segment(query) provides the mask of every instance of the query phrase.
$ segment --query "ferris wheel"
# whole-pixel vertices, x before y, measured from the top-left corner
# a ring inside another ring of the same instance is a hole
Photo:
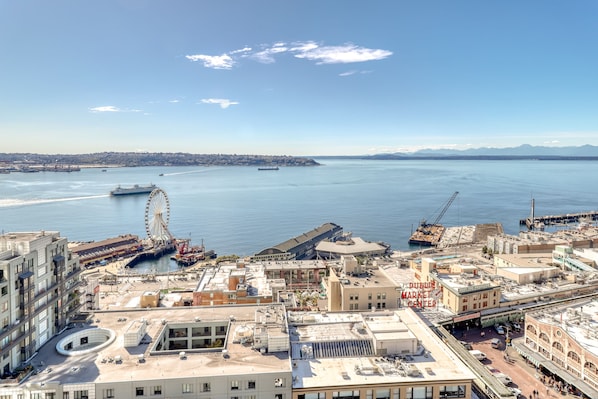
[[[155,188],[149,195],[145,209],[145,226],[148,237],[155,245],[163,245],[173,241],[172,235],[168,229],[168,225],[170,216],[170,206],[168,198],[165,192],[159,188]]]

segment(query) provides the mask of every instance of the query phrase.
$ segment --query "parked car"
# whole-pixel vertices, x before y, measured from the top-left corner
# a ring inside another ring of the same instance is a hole
[[[505,334],[505,330],[503,326],[498,324],[497,324],[494,326],[496,331],[499,335],[503,335]]]
[[[499,348],[501,347],[501,340],[498,338],[494,338],[491,340],[491,344],[492,348],[500,349]]]
[[[521,325],[519,323],[515,322],[512,323],[514,331],[519,332],[521,331]]]

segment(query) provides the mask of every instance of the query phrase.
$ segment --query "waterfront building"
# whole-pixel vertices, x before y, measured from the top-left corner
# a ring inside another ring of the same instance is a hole
[[[336,398],[391,399],[407,398],[416,399],[471,398],[474,375],[444,344],[411,309],[401,309],[393,311],[358,312],[288,312],[288,319],[290,336],[293,380],[292,399]]]
[[[2,373],[3,381],[17,376],[19,370],[43,345],[72,321],[81,307],[80,294],[80,272],[79,259],[69,251],[67,239],[58,232],[42,231],[38,232],[25,232],[7,233],[0,235],[0,367]]]
[[[495,254],[513,254],[536,253],[548,253],[555,249],[557,245],[567,245],[576,248],[592,248],[598,246],[598,228],[594,227],[578,229],[559,230],[551,233],[543,231],[521,231],[518,236],[502,234],[488,236],[487,243],[488,250]]]
[[[333,241],[328,240],[320,241],[316,247],[316,255],[318,259],[338,259],[342,256],[347,256],[349,255],[365,257],[373,257],[382,256],[389,252],[389,246],[385,244],[372,242],[368,242],[359,237],[353,237],[349,234],[346,234],[340,239]]]
[[[137,236],[128,234],[104,240],[84,243],[72,246],[71,251],[75,254],[79,256],[81,266],[86,266],[95,264],[104,261],[109,261],[120,257],[131,256],[142,250],[143,245]]]
[[[265,249],[257,253],[251,257],[250,261],[264,261],[287,260],[302,260],[315,258],[316,254],[315,248],[320,241],[327,240],[333,241],[341,237],[342,233],[342,227],[333,223],[325,223],[319,227],[283,242],[277,245]]]
[[[523,339],[514,340],[513,344],[519,353],[540,369],[556,376],[554,383],[562,388],[568,385],[572,385],[589,397],[594,398],[598,397],[598,349],[596,345],[598,341],[598,303],[595,299],[574,303],[570,303],[557,307],[546,308],[540,311],[525,314],[525,333]]]

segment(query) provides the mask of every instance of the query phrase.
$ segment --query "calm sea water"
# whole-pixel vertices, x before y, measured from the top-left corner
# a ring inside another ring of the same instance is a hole
[[[594,176],[598,168],[598,161],[441,161],[435,160],[375,161],[323,159],[319,167],[283,167],[276,171],[259,171],[254,167],[161,167],[90,169],[72,173],[40,173],[0,175],[0,228],[3,232],[18,231],[57,230],[71,241],[99,240],[129,233],[145,237],[145,219],[146,195],[111,197],[109,191],[120,185],[155,183],[166,192],[170,205],[169,231],[178,238],[190,238],[195,245],[201,242],[221,255],[228,254],[249,255],[310,230],[326,222],[333,222],[367,240],[388,242],[394,250],[409,250],[408,237],[422,218],[433,221],[454,191],[460,193],[440,221],[447,226],[500,222],[507,233],[516,234],[520,229],[519,220],[529,215],[531,199],[536,198],[536,216],[597,210],[598,188]]]

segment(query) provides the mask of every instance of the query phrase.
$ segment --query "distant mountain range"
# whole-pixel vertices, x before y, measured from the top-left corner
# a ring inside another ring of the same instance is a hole
[[[482,148],[461,150],[445,149],[425,149],[410,153],[390,153],[359,157],[366,159],[543,159],[547,160],[552,159],[575,159],[598,160],[598,146],[586,145],[574,147],[557,147],[535,146],[525,144],[517,147],[501,148]]]

